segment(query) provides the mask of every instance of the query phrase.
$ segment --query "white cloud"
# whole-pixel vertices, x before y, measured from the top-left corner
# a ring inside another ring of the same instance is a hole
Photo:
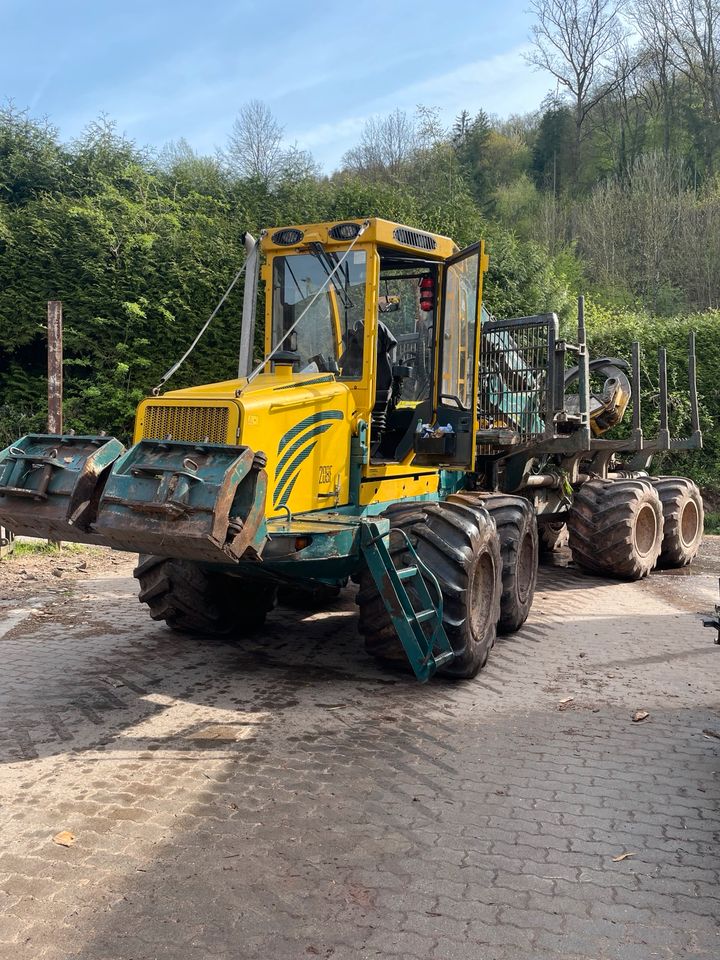
[[[367,120],[371,117],[388,113],[396,108],[413,112],[418,104],[439,108],[444,122],[449,124],[462,108],[474,113],[481,109],[503,116],[513,113],[522,113],[537,107],[542,97],[543,82],[536,72],[523,58],[530,46],[522,45],[511,50],[488,58],[467,63],[441,74],[389,91],[367,103],[367,112],[347,119],[330,120],[305,129],[298,129],[289,134],[289,139],[302,147],[313,151],[320,162],[329,169],[337,165],[345,151],[353,145]]]
[[[528,110],[538,103],[538,88],[540,84],[536,71],[524,61],[524,56],[530,45],[521,45],[511,50],[489,58],[468,63],[442,74],[404,87],[384,99],[399,104],[406,103],[425,103],[438,106],[442,110],[453,115],[464,107],[473,112],[482,109],[503,114]]]
[[[288,134],[287,139],[298,144],[302,148],[311,150],[344,141],[358,136],[369,116],[369,115],[338,120],[337,122],[324,122],[306,130],[298,131]]]

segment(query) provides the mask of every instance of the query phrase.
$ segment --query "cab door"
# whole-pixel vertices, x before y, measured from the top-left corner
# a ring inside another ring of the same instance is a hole
[[[488,269],[484,241],[480,241],[466,248],[447,260],[443,266],[441,305],[437,334],[433,420],[434,436],[416,438],[416,450],[426,462],[431,458],[439,464],[472,470],[475,461],[478,400],[478,371],[483,274]]]

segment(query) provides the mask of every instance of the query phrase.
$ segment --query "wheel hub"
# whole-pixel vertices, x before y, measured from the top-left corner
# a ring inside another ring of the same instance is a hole
[[[693,544],[697,536],[699,528],[699,515],[697,506],[693,500],[689,498],[683,507],[681,515],[680,526],[680,536],[684,545],[688,547]]]
[[[520,602],[525,603],[529,593],[533,577],[534,567],[534,556],[532,536],[529,531],[525,535],[521,542],[517,560],[517,591]]]
[[[657,531],[657,517],[655,512],[650,504],[645,503],[641,507],[636,517],[634,532],[634,539],[637,552],[643,557],[647,556],[653,549],[656,541]]]
[[[473,568],[472,579],[468,593],[470,602],[469,619],[471,631],[474,638],[481,639],[485,634],[493,608],[493,599],[496,570],[492,555],[484,551]]]

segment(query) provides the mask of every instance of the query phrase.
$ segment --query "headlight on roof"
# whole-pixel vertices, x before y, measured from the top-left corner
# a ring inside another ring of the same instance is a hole
[[[354,239],[359,233],[361,228],[359,224],[347,222],[348,223],[340,223],[335,225],[329,229],[328,234],[333,240],[340,241],[345,241]]]
[[[304,232],[296,228],[285,228],[277,231],[273,233],[271,239],[274,244],[279,245],[296,245],[304,238]]]

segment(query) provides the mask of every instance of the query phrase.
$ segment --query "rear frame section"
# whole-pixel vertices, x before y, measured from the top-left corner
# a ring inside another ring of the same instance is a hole
[[[659,429],[655,438],[647,438],[642,429],[640,358],[640,343],[633,342],[628,395],[623,396],[621,409],[604,411],[610,423],[602,424],[591,406],[590,373],[612,367],[628,369],[627,362],[609,357],[590,361],[587,347],[583,297],[579,299],[577,344],[560,339],[558,319],[554,313],[508,320],[487,319],[484,324],[481,357],[484,378],[480,390],[477,473],[480,487],[510,493],[520,493],[532,499],[539,515],[564,511],[569,505],[573,488],[593,476],[608,477],[614,469],[624,475],[648,472],[654,454],[665,451],[687,451],[702,448],[696,375],[695,334],[690,332],[688,346],[688,378],[691,428],[688,436],[672,438],[669,431],[666,353],[662,347],[658,353],[658,383]],[[632,410],[632,427],[629,436],[613,439],[602,437],[605,427],[619,421],[628,400]],[[569,378],[577,380],[578,391],[570,408],[566,391]],[[494,384],[489,373],[493,369],[502,373],[503,389]],[[576,367],[566,369],[566,354],[576,359]]]

